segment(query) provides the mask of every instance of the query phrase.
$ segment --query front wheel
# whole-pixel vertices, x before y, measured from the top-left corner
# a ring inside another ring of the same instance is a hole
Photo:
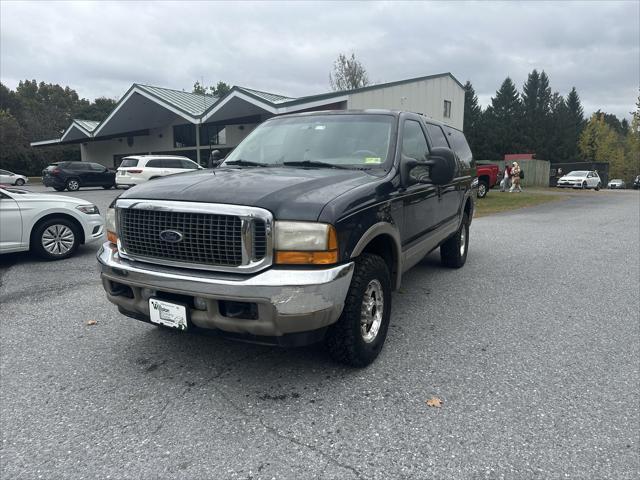
[[[59,260],[67,258],[74,254],[78,247],[80,242],[80,235],[75,224],[64,218],[51,218],[37,226],[32,235],[31,240],[31,244],[32,248],[38,255],[46,260]]]
[[[389,270],[384,260],[378,255],[363,253],[356,262],[355,269],[345,301],[343,312],[337,322],[330,327],[325,338],[327,348],[332,358],[341,363],[356,367],[365,367],[374,361],[379,354],[385,341],[390,320],[391,302],[391,283]]]
[[[482,198],[486,197],[487,194],[489,189],[488,183],[485,181],[480,181],[478,184],[478,189],[477,196],[478,198]]]
[[[582,187],[583,190],[588,188],[587,182],[583,182]]]
[[[445,266],[451,268],[460,268],[465,264],[468,252],[469,238],[469,221],[467,213],[463,215],[462,223],[458,231],[450,238],[440,246],[441,262]]]
[[[26,182],[22,179],[17,179],[15,183],[16,186],[23,186],[25,183]]]

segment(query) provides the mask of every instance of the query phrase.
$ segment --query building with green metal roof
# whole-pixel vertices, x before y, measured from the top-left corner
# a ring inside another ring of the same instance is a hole
[[[388,109],[418,112],[462,130],[464,109],[464,90],[462,85],[450,72],[369,86],[353,90],[333,92],[296,98],[234,85],[223,97],[193,93],[134,83],[126,92],[106,119],[101,122],[75,119],[60,138],[31,143],[32,148],[63,144],[80,144],[82,160],[100,163],[108,167],[117,167],[124,156],[139,154],[169,154],[185,156],[205,165],[212,149],[220,150],[225,154],[231,150],[261,122],[276,115],[316,110],[373,109]]]

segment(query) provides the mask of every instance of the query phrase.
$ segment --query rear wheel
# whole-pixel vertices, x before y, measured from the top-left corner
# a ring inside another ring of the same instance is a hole
[[[440,246],[441,262],[444,266],[451,268],[460,268],[465,264],[467,256],[469,241],[469,223],[468,214],[464,213],[462,223],[458,231],[444,243]]]
[[[598,183],[596,187],[595,188],[596,191],[599,191],[601,188],[601,183]]]
[[[54,189],[55,190],[60,192],[65,190],[65,187],[53,187]]]
[[[487,193],[488,193],[489,187],[488,183],[485,181],[480,181],[478,185],[478,191],[477,196],[478,198],[482,198],[486,197]]]
[[[329,328],[325,340],[329,352],[333,359],[341,363],[356,367],[365,367],[375,360],[382,348],[386,338],[390,318],[391,302],[391,283],[389,270],[384,260],[378,255],[363,253],[356,262],[355,269],[345,301],[344,309],[338,321]]]
[[[66,183],[66,187],[68,191],[75,191],[79,190],[80,186],[79,181],[76,179],[68,179]]]
[[[20,178],[21,179],[17,179],[15,183],[16,186],[21,186],[25,184],[25,181],[24,180]]]
[[[36,227],[32,234],[31,241],[31,247],[38,255],[47,260],[58,260],[66,258],[74,254],[78,247],[80,242],[80,236],[77,226],[67,219],[54,217],[45,221]]]

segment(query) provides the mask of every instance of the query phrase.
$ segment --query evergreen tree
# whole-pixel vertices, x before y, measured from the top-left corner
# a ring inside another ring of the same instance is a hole
[[[551,96],[550,109],[551,112],[549,124],[550,130],[547,137],[547,155],[546,159],[553,162],[563,162],[568,160],[570,147],[567,143],[565,136],[567,131],[570,130],[570,122],[567,104],[563,97],[557,91]]]
[[[523,148],[531,153],[535,153],[537,158],[548,159],[552,148],[550,140],[552,135],[551,108],[552,95],[548,77],[544,71],[540,74],[534,69],[528,76],[528,78],[523,87],[522,101],[523,105]]]
[[[477,96],[471,82],[468,80],[464,86],[465,93],[464,108],[464,119],[463,130],[475,158],[481,159],[482,147],[481,148],[482,138],[481,130],[482,126],[482,110],[479,104]]]
[[[582,160],[578,146],[578,142],[583,129],[585,125],[584,112],[581,104],[580,99],[575,87],[574,86],[566,98],[567,116],[567,124],[563,135],[566,155],[565,161],[577,161]]]
[[[519,94],[512,80],[508,76],[491,100],[491,104],[487,109],[484,116],[484,126],[486,133],[487,146],[486,151],[487,158],[494,159],[503,159],[505,154],[517,152],[522,148],[521,133],[523,107]]]

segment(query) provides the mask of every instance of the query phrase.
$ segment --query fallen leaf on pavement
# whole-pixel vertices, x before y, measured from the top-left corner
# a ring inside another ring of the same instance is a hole
[[[90,326],[98,324],[96,320],[90,320],[86,322],[86,325]]]
[[[442,406],[443,402],[442,400],[437,397],[434,396],[432,397],[426,401],[427,406],[432,407],[440,408]]]

